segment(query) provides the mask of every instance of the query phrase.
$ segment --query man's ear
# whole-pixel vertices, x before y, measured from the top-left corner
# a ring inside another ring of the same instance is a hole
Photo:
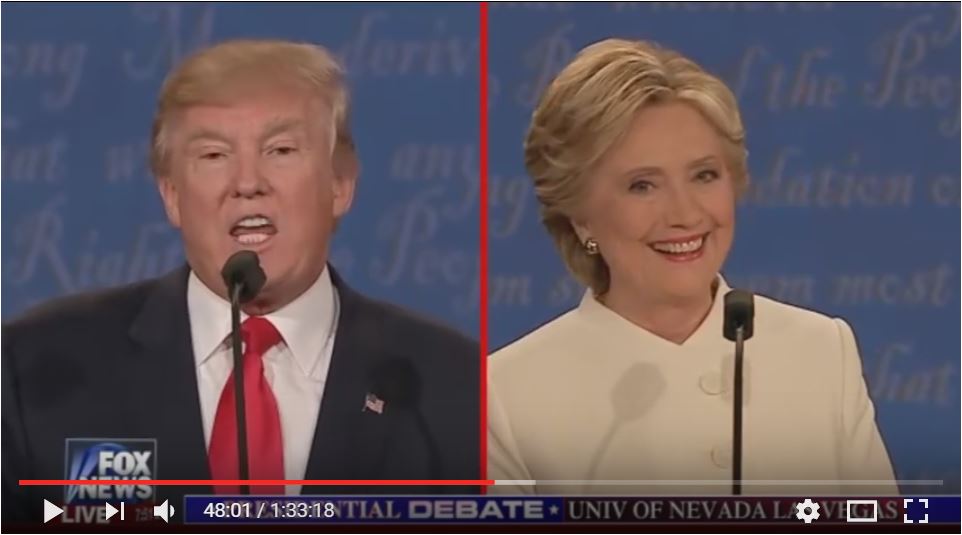
[[[171,176],[166,174],[161,175],[156,178],[158,190],[162,198],[166,214],[171,225],[179,229],[181,223],[179,209],[179,191]]]
[[[352,147],[337,146],[333,156],[334,180],[332,185],[333,191],[333,215],[335,219],[339,219],[348,212],[351,207],[360,171],[360,165],[356,153]]]

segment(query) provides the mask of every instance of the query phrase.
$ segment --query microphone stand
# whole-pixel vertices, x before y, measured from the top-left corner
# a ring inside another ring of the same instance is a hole
[[[249,479],[249,472],[245,399],[242,344],[240,318],[240,294],[243,288],[243,284],[234,284],[231,293],[231,341],[233,357],[233,375],[235,398],[235,406],[238,447],[239,479],[244,480]],[[247,483],[240,486],[240,493],[244,495],[250,495],[250,488]]]
[[[733,386],[732,483],[732,495],[740,495],[742,491],[743,412],[743,376],[744,342],[752,337],[754,328],[754,310],[753,293],[741,290],[730,290],[725,296],[725,311],[723,323],[723,335],[727,340],[735,342]]]
[[[743,401],[743,372],[744,326],[738,326],[736,330],[733,388],[733,436],[732,491],[733,495],[740,495],[742,488],[742,423]]]

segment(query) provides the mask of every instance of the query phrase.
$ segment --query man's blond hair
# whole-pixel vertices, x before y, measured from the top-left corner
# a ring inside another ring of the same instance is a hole
[[[290,84],[298,84],[322,97],[331,110],[331,152],[346,151],[353,157],[354,147],[349,125],[350,102],[344,71],[335,58],[324,48],[313,44],[274,40],[234,40],[224,42],[196,52],[187,58],[166,77],[161,90],[152,128],[150,163],[154,176],[163,176],[169,172],[169,157],[170,123],[175,114],[191,106],[202,104],[218,104],[231,97],[234,93],[256,87]]]

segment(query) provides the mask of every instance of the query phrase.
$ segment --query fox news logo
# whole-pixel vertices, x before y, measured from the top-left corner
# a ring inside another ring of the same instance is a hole
[[[156,461],[157,445],[155,439],[66,439],[66,479],[76,480],[129,481],[154,479],[156,474]],[[65,487],[65,504],[101,504],[105,501],[120,500],[130,503],[151,501],[154,496],[154,488],[148,485],[127,484],[123,485],[111,484],[107,485],[78,485]]]

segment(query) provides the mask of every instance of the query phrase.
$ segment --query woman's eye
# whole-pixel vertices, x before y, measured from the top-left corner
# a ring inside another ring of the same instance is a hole
[[[696,175],[696,179],[703,182],[710,182],[716,179],[720,176],[718,172],[709,169],[701,171]]]
[[[629,190],[633,192],[638,192],[642,193],[650,191],[654,186],[650,181],[644,180],[636,180],[631,183]]]

